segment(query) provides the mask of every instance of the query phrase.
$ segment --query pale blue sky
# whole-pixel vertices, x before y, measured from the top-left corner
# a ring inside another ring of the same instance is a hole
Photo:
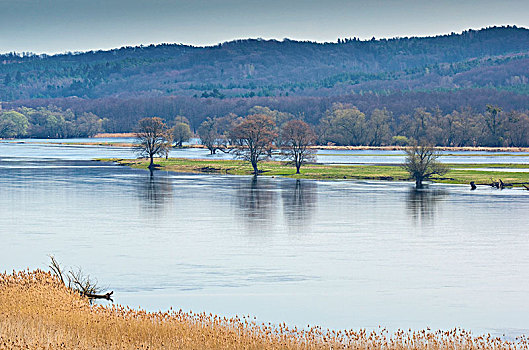
[[[461,31],[470,28],[477,29],[488,26],[508,24],[529,27],[529,0],[448,0],[428,1],[406,0],[330,0],[324,1],[302,0],[88,0],[0,0],[0,52],[23,51],[54,53],[68,51],[114,48],[124,46],[167,42],[200,45],[209,45],[240,38],[256,37],[281,39],[286,38],[317,41],[334,41],[339,37],[361,37],[359,38],[433,35]]]

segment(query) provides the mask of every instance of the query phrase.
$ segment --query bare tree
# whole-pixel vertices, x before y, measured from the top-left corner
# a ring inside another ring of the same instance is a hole
[[[379,146],[383,144],[388,144],[390,137],[390,121],[392,117],[391,113],[386,109],[374,109],[367,123],[367,134],[368,132],[367,142],[372,146]]]
[[[167,146],[165,148],[165,158],[167,161],[171,148],[173,147],[174,139],[174,128],[172,128],[168,130],[166,138],[166,142]]]
[[[403,167],[416,182],[416,188],[422,188],[423,184],[423,181],[429,180],[433,175],[438,175],[442,176],[448,172],[449,168],[445,165],[438,162],[437,159],[439,155],[432,146],[419,145],[415,144],[415,145],[405,150],[407,155]]]
[[[502,112],[502,108],[488,104],[486,107],[486,112],[484,116],[484,120],[489,136],[489,144],[493,146],[501,146],[503,141],[503,121],[504,117]]]
[[[271,152],[273,140],[277,137],[277,133],[274,131],[275,125],[271,117],[260,114],[256,114],[248,116],[232,128],[232,134],[231,138],[236,141],[236,145],[237,149],[236,154],[238,157],[250,162],[253,168],[254,174],[258,176],[258,162],[263,159],[269,157]]]
[[[309,161],[313,161],[315,158],[315,151],[310,147],[316,142],[316,135],[310,126],[302,120],[292,120],[283,125],[281,132],[282,146],[284,154],[296,167],[296,174],[299,174],[301,165]]]
[[[162,156],[166,156],[171,146],[172,140],[172,129],[169,129],[162,119],[157,117],[153,117],[151,118],[144,118],[139,121],[137,135],[136,137],[138,141],[136,148],[139,155],[143,157],[150,157],[150,162],[149,169],[154,169],[154,161],[153,159],[155,155]]]
[[[508,119],[506,123],[506,133],[508,144],[511,146],[520,147],[529,144],[529,115],[526,111],[525,113],[516,111],[512,111],[508,116]]]
[[[206,146],[209,150],[211,155],[216,154],[216,150],[226,151],[226,145],[227,141],[224,135],[221,135],[218,130],[217,120],[208,117],[200,126],[198,130],[198,134],[200,138],[202,145]]]

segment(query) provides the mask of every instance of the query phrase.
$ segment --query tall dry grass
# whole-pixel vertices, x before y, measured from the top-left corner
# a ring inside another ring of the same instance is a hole
[[[27,271],[0,274],[0,349],[289,349],[501,349],[528,348],[528,342],[524,338],[512,344],[490,336],[474,337],[469,333],[461,330],[443,331],[400,331],[390,335],[385,329],[378,332],[358,331],[325,331],[318,327],[302,330],[284,325],[257,324],[248,318],[225,318],[209,314],[196,314],[177,311],[151,313],[119,306],[106,307],[90,304],[86,298],[71,290],[48,272],[38,270],[33,272]]]

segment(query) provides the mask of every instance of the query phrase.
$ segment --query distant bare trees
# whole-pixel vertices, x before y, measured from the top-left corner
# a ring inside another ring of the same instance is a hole
[[[320,127],[322,130],[322,134],[323,140],[332,140],[342,145],[359,145],[364,144],[366,136],[366,121],[365,114],[355,107],[350,105],[346,105],[339,103],[335,103],[331,110],[327,111],[326,115],[320,122]]]
[[[495,146],[501,146],[503,139],[503,119],[502,108],[488,104],[486,107],[486,112],[483,119],[485,123],[486,129],[488,132],[488,144]]]
[[[218,124],[217,119],[207,118],[200,126],[198,130],[198,134],[200,138],[202,145],[206,146],[212,155],[216,154],[216,150],[221,150],[225,148],[227,141],[224,135],[219,133],[218,128]]]

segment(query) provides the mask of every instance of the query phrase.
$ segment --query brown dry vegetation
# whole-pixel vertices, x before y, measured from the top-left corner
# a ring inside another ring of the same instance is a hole
[[[150,313],[118,306],[105,307],[98,305],[90,305],[87,299],[69,289],[50,273],[39,270],[0,275],[0,349],[235,349],[500,349],[529,348],[526,338],[511,343],[489,336],[476,337],[462,330],[440,331],[400,331],[390,335],[385,329],[377,332],[361,331],[325,331],[318,327],[302,330],[281,325],[259,324],[247,317],[224,318],[209,314],[197,314],[175,311]]]

